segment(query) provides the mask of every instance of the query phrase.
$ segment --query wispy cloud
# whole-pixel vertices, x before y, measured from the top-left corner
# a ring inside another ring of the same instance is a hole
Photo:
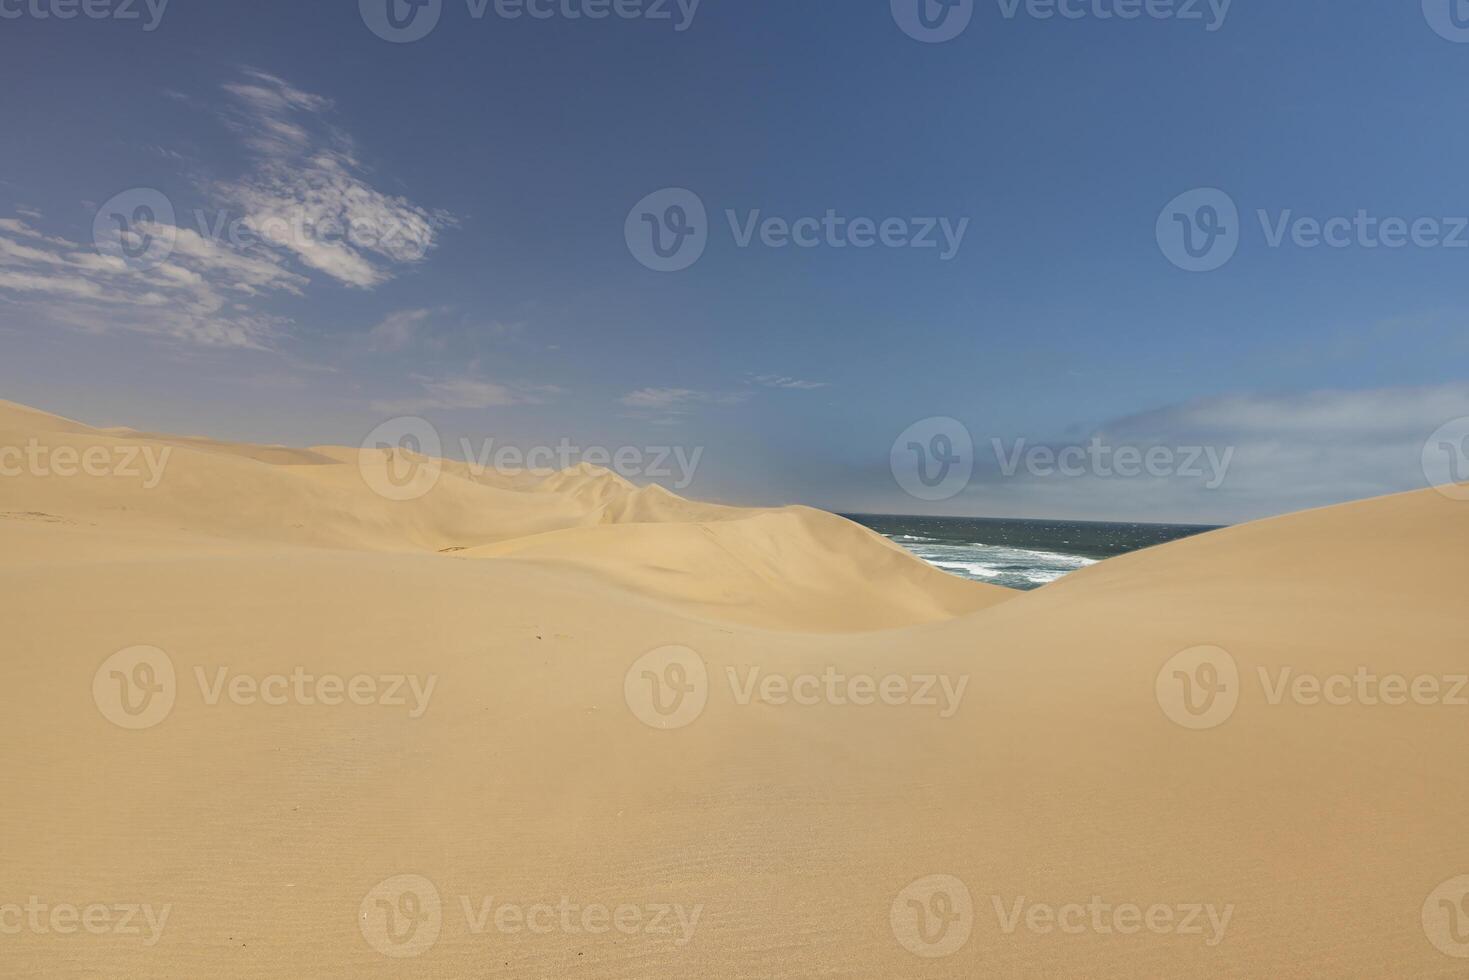
[[[619,400],[622,405],[630,408],[657,411],[680,410],[706,399],[706,394],[691,389],[675,388],[644,388],[624,395]]]
[[[1110,448],[1132,447],[1144,454],[1151,448],[1210,447],[1219,459],[1228,459],[1227,473],[1219,485],[1178,474],[1124,478],[1093,473],[1073,478],[1030,473],[1023,465],[1013,477],[1003,474],[990,433],[975,432],[976,474],[966,494],[938,510],[1002,516],[1230,522],[1425,487],[1424,446],[1441,425],[1469,416],[1469,383],[1434,386],[1352,390],[1325,390],[1284,394],[1248,393],[1199,400],[1114,419],[1083,437],[1061,443],[1033,437],[1025,444],[1058,453],[1066,446],[1086,446],[1094,437]],[[1004,453],[1014,453],[1022,435],[1013,433],[1002,441]]]
[[[374,351],[393,352],[407,349],[420,340],[423,329],[435,311],[431,309],[414,309],[394,312],[388,315],[368,332],[367,336],[369,347]]]
[[[266,299],[303,295],[315,272],[348,287],[369,289],[422,262],[452,218],[376,190],[368,183],[350,138],[330,121],[331,102],[263,72],[249,70],[223,87],[227,97],[221,115],[249,153],[250,167],[243,176],[227,181],[204,181],[201,188],[214,215],[196,209],[194,227],[170,224],[166,215],[126,208],[128,220],[111,229],[102,215],[99,242],[84,244],[41,232],[39,211],[18,207],[16,217],[0,218],[0,295],[41,321],[96,331],[127,330],[210,346],[274,349],[291,321],[263,304]],[[168,244],[147,262],[129,261],[135,250],[160,240]]]
[[[468,377],[436,379],[416,374],[413,380],[420,386],[421,394],[405,398],[374,401],[372,406],[375,411],[396,415],[409,414],[434,410],[467,410],[543,404],[560,391],[553,386],[503,383]]]
[[[628,417],[641,419],[659,425],[678,425],[695,409],[705,406],[733,406],[747,401],[750,395],[748,391],[725,392],[713,392],[682,388],[669,388],[649,387],[627,393],[618,399],[619,403],[629,410]]]
[[[256,158],[257,169],[240,180],[217,183],[214,189],[223,200],[239,207],[247,224],[274,245],[292,252],[300,262],[349,286],[371,288],[393,277],[395,268],[421,262],[434,245],[439,230],[454,221],[446,212],[428,210],[400,197],[379,192],[367,182],[351,138],[325,119],[333,104],[327,99],[299,90],[276,76],[249,69],[243,81],[224,86],[234,102],[222,114]]]
[[[367,332],[367,347],[375,352],[395,352],[411,350],[441,353],[453,346],[471,347],[482,342],[518,342],[522,340],[528,325],[523,321],[482,320],[470,317],[452,306],[400,310],[388,314]]]
[[[762,387],[786,390],[815,390],[829,387],[830,383],[799,379],[785,376],[770,374],[754,376],[750,379],[750,383]]]
[[[267,293],[300,293],[307,280],[268,255],[231,250],[188,229],[170,230],[175,242],[169,259],[149,268],[41,232],[20,218],[0,219],[0,288],[47,320],[95,332],[120,328],[214,346],[261,348],[267,346],[283,324],[282,319],[251,308],[250,301]],[[132,230],[136,234],[150,234],[160,229],[145,223]]]

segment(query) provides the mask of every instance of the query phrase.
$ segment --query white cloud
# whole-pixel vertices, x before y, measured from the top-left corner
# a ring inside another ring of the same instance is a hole
[[[1211,489],[1208,476],[1118,477],[1089,473],[1085,476],[1035,475],[1022,465],[1013,477],[1003,474],[990,433],[975,432],[977,472],[967,493],[932,512],[1004,516],[1216,523],[1232,522],[1426,487],[1422,456],[1427,439],[1445,423],[1469,416],[1469,383],[1437,386],[1352,390],[1323,390],[1294,394],[1242,394],[1200,400],[1116,419],[1083,438],[1058,442],[1032,436],[1025,444],[1055,451],[1100,440],[1104,446],[1179,449],[1202,446],[1228,462],[1221,484]],[[1013,453],[1023,433],[1001,439],[1002,453]],[[1206,455],[1197,464],[1207,473],[1210,463]]]
[[[684,388],[666,388],[648,387],[625,394],[618,399],[620,404],[630,410],[626,417],[662,426],[681,425],[693,410],[702,406],[734,406],[749,399],[749,391],[723,393],[702,391]]]
[[[717,393],[681,388],[663,388],[649,387],[634,391],[620,397],[619,402],[626,407],[639,410],[670,412],[677,413],[687,411],[696,405],[735,405],[746,401],[749,396],[746,392]]]
[[[98,331],[122,329],[210,345],[265,349],[275,347],[289,321],[257,306],[270,297],[303,295],[313,270],[350,287],[371,288],[423,260],[450,218],[374,189],[366,180],[349,138],[326,119],[332,102],[263,72],[246,70],[240,80],[223,86],[230,97],[223,116],[254,158],[244,176],[203,186],[214,212],[195,211],[197,228],[140,221],[114,232],[109,245],[135,244],[151,234],[172,244],[165,257],[148,265],[123,261],[120,250],[45,235],[32,224],[41,217],[34,209],[18,208],[15,218],[0,218],[0,293],[38,320]]]
[[[439,229],[453,222],[446,213],[429,211],[402,198],[377,191],[365,179],[351,140],[323,118],[332,106],[328,100],[302,91],[269,74],[249,70],[246,82],[224,86],[234,101],[224,115],[257,158],[256,170],[237,180],[217,183],[215,190],[221,198],[240,209],[248,226],[276,247],[291,251],[300,262],[349,286],[371,288],[393,277],[395,267],[420,263],[434,246]]]
[[[40,233],[21,219],[5,219],[0,222],[0,288],[42,319],[95,332],[123,329],[215,346],[262,348],[268,346],[282,325],[280,319],[251,310],[242,300],[273,291],[299,292],[306,280],[267,256],[250,255],[220,246],[187,229],[166,229],[177,241],[168,259],[151,268],[132,265],[120,258]],[[158,225],[142,224],[136,230],[144,234],[164,232]]]
[[[778,375],[760,375],[751,378],[751,383],[763,387],[787,390],[814,390],[829,387],[829,383],[804,380]]]
[[[508,384],[472,378],[434,379],[422,376],[413,376],[423,393],[417,396],[398,400],[379,400],[372,402],[374,410],[393,415],[410,414],[438,409],[447,410],[461,409],[466,410],[541,404],[560,390],[552,386],[516,384]]]
[[[631,408],[658,411],[667,411],[682,408],[702,400],[706,397],[703,393],[688,389],[674,388],[645,388],[626,394],[619,399],[622,405]]]
[[[389,352],[402,350],[411,346],[421,333],[422,329],[434,312],[430,309],[418,309],[394,312],[388,315],[367,333],[370,349]]]
[[[412,309],[390,312],[366,333],[366,349],[377,352],[393,352],[406,351],[442,353],[456,346],[465,347],[487,340],[507,344],[522,342],[528,324],[523,321],[480,320],[466,316],[452,306]]]

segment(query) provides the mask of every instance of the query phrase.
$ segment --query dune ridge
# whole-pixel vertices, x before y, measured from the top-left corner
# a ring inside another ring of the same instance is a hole
[[[641,595],[667,598],[710,615],[773,628],[825,630],[890,628],[943,619],[1010,598],[1007,591],[946,576],[864,528],[809,507],[753,510],[688,501],[656,485],[640,488],[611,471],[583,464],[555,473],[472,468],[462,461],[427,459],[403,449],[365,451],[340,447],[287,448],[170,437],[124,429],[96,429],[9,403],[0,403],[0,443],[18,446],[43,437],[48,449],[137,451],[135,478],[57,480],[25,472],[5,483],[6,510],[49,514],[103,530],[153,528],[223,542],[449,554],[459,558],[547,561],[589,569]],[[391,500],[376,494],[363,474],[398,466],[408,470],[431,466],[438,475],[430,490],[415,499]]]

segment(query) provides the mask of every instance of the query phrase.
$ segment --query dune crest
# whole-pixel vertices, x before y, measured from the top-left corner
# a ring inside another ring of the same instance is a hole
[[[198,536],[202,547],[281,545],[378,551],[415,551],[466,558],[546,562],[576,568],[648,598],[672,602],[687,614],[782,629],[823,631],[896,628],[972,612],[1011,597],[1008,591],[947,576],[858,525],[809,508],[757,510],[691,502],[657,485],[640,488],[607,469],[581,464],[559,472],[477,470],[462,461],[427,459],[401,449],[365,451],[340,447],[293,449],[90,427],[10,403],[0,403],[0,444],[66,447],[78,455],[101,447],[114,465],[128,458],[137,477],[65,479],[49,473],[24,473],[4,483],[5,510],[46,513],[105,532],[133,533],[155,531]],[[413,499],[385,499],[370,486],[363,466],[375,473],[429,469],[438,474],[430,489]]]

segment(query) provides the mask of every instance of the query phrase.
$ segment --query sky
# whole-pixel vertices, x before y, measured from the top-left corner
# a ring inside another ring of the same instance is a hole
[[[617,456],[623,474],[700,498],[747,504],[801,503],[846,512],[1227,523],[1469,477],[1469,139],[1460,108],[1469,74],[1469,13],[1444,0],[1354,5],[1308,0],[859,0],[331,0],[0,0],[0,395],[93,424],[269,443],[357,445],[423,427],[446,455],[489,461],[506,448],[564,462]]]

